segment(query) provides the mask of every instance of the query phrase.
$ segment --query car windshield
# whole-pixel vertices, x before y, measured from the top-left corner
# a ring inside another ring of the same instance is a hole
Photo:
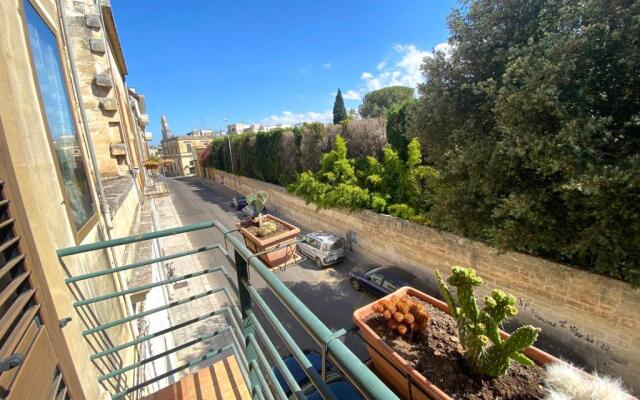
[[[340,238],[341,239],[339,239],[332,243],[330,249],[333,250],[338,250],[344,247],[344,240]]]

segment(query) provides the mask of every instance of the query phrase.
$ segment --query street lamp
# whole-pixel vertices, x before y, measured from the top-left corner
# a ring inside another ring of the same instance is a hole
[[[234,164],[232,152],[231,140],[226,117],[224,120],[227,127],[227,139],[229,147],[230,159],[231,167],[233,176],[234,184],[234,190],[235,192],[234,201],[236,201],[238,196],[236,177],[234,168]]]

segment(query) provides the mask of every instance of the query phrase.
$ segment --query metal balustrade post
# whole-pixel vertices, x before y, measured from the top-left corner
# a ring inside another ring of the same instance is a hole
[[[249,316],[252,305],[252,300],[248,289],[249,277],[249,272],[247,262],[237,250],[234,250],[235,268],[236,269],[241,313],[242,317],[242,333],[246,344],[245,355],[248,363],[257,362],[258,358],[256,350],[254,348],[254,343],[249,341],[247,337],[254,335],[255,329],[252,321]],[[247,382],[248,386],[253,387],[257,386],[259,382],[257,374],[253,369],[249,374],[251,382]]]

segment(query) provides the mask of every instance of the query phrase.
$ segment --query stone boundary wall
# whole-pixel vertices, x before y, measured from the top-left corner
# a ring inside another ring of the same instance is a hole
[[[394,217],[367,211],[347,212],[333,209],[316,211],[316,207],[287,192],[282,187],[244,177],[237,177],[238,190],[244,194],[261,190],[267,191],[270,197],[268,206],[314,230],[328,230],[346,237],[348,231],[354,231],[357,238],[351,249],[383,264],[403,265],[426,279],[437,292],[433,272],[436,268],[446,275],[451,266],[458,265],[474,267],[490,289],[499,288],[517,296],[519,303],[518,323],[528,323],[541,327],[543,331],[538,346],[559,357],[569,359],[605,374],[621,377],[627,386],[631,386],[640,393],[640,294],[623,282],[557,263],[515,252],[498,253],[494,248],[458,236]],[[230,188],[234,186],[232,174],[208,168],[205,175]]]

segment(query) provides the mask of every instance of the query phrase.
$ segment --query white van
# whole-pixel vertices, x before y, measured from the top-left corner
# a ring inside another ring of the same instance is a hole
[[[298,242],[298,251],[316,262],[316,265],[320,268],[340,262],[345,256],[345,240],[331,233],[325,232],[314,232],[301,235]]]

